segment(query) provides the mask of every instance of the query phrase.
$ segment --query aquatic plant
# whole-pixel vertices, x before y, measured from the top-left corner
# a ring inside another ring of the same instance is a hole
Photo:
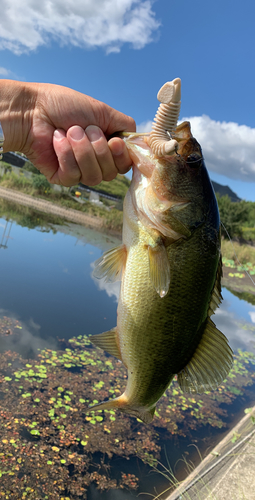
[[[241,265],[237,262],[236,258],[236,262],[232,259],[228,259],[225,257],[223,257],[223,263],[226,267],[234,269],[239,272],[230,272],[229,271],[228,276],[232,278],[244,278],[248,275],[245,273],[247,273],[251,276],[255,276],[255,266],[253,263],[249,262],[246,263]]]
[[[6,316],[2,316],[4,317],[0,317],[0,336],[9,336],[15,334],[13,333],[17,333],[17,331],[22,330],[22,327],[19,321],[17,320],[12,319]]]
[[[233,261],[237,263],[237,258],[242,264],[251,263],[255,267],[255,248],[252,246],[229,241],[226,239],[222,239],[221,245],[223,258]]]
[[[203,425],[219,428],[226,426],[227,410],[222,408],[222,403],[229,405],[246,394],[246,390],[254,381],[254,374],[248,370],[255,364],[255,355],[240,351],[235,357],[233,368],[228,379],[215,392],[199,395],[185,396],[180,390],[175,380],[159,403],[153,425],[146,426],[136,419],[113,411],[88,411],[88,405],[108,397],[109,393],[113,396],[121,393],[125,385],[126,373],[121,363],[111,356],[105,358],[105,354],[92,346],[88,338],[80,336],[60,343],[67,348],[60,350],[46,349],[38,352],[37,359],[27,360],[15,353],[8,351],[0,355],[0,393],[1,397],[0,420],[0,469],[2,490],[10,493],[12,499],[29,498],[70,499],[85,498],[90,484],[94,483],[102,489],[117,488],[138,488],[138,479],[129,472],[128,461],[117,477],[110,467],[112,459],[116,456],[129,459],[135,456],[150,467],[155,467],[161,455],[161,438],[170,441],[175,436],[192,436]]]

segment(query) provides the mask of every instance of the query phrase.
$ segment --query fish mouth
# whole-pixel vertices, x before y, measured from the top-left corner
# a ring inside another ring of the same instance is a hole
[[[137,167],[146,177],[150,177],[155,167],[155,158],[169,158],[169,155],[158,156],[153,153],[150,147],[150,137],[151,133],[145,132],[134,133],[132,132],[122,132],[115,135],[124,139],[129,150],[129,153],[133,162]],[[193,153],[198,153],[202,158],[202,153],[200,145],[192,135],[190,122],[184,121],[178,125],[174,131],[168,134],[169,136],[169,141],[175,140],[178,144],[178,149],[171,156],[172,158],[179,157],[186,161],[189,155]],[[141,159],[142,155],[147,157],[146,165],[145,167]],[[148,162],[148,156],[152,159],[150,166]]]

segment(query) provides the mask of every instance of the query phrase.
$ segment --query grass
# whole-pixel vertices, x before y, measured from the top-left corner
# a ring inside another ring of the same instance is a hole
[[[26,178],[21,171],[21,175],[17,175],[11,171],[0,177],[0,185],[3,187],[19,191],[29,195],[44,199],[51,202],[66,208],[74,209],[93,216],[100,217],[103,222],[103,227],[117,232],[120,232],[122,228],[123,215],[122,211],[113,208],[109,211],[88,201],[82,204],[75,201],[67,194],[53,191],[50,185],[44,189],[36,187],[37,183],[33,182],[33,180]],[[37,175],[33,178],[38,179],[39,175]]]
[[[221,245],[223,257],[234,260],[237,264],[238,266],[238,261],[242,264],[251,263],[255,266],[255,247],[248,245],[244,244],[240,244],[236,242],[232,242],[224,239],[222,239]]]
[[[242,441],[244,436],[241,435],[234,432],[231,441],[234,446],[232,450],[226,451],[226,450],[216,455],[218,459],[213,463],[208,463],[206,467],[196,474],[192,476],[190,481],[186,483],[186,489],[185,487],[177,492],[176,490],[182,486],[183,482],[177,479],[173,471],[168,459],[166,456],[167,466],[159,462],[157,466],[153,468],[155,472],[161,474],[169,482],[169,486],[162,492],[156,495],[149,495],[155,500],[162,500],[162,498],[170,499],[172,500],[174,496],[176,500],[218,500],[217,488],[218,484],[210,476],[210,470],[215,467],[219,467],[218,461],[222,460],[228,456],[241,461],[243,455],[243,451],[238,451],[234,449],[240,445],[236,441]],[[235,472],[232,472],[234,482],[236,483],[234,496],[231,500],[251,500],[250,494],[247,498],[245,491],[246,489],[240,476],[241,470],[235,478]],[[187,474],[186,481],[192,473],[196,470],[196,468],[192,461],[186,459],[188,458],[183,457],[182,461]],[[197,446],[193,445],[196,449],[199,456],[200,462],[202,464],[203,459]],[[248,439],[251,439],[254,434],[254,430],[248,433]],[[255,418],[252,414],[250,421],[254,427]],[[249,422],[244,429],[244,434],[246,434],[249,427]],[[245,413],[250,413],[252,409],[245,409]],[[247,452],[252,458],[254,453]],[[209,482],[207,482],[207,477],[209,478]],[[210,484],[210,480],[212,480],[212,485]],[[214,493],[216,489],[216,494]]]
[[[21,191],[26,194],[35,195],[36,191],[33,185],[31,180],[22,175],[18,176],[12,172],[9,172],[0,177],[0,182],[1,186],[7,188]]]
[[[52,190],[51,186],[42,175],[38,174],[34,175],[33,179],[26,178],[21,170],[19,175],[9,171],[0,178],[0,185],[7,188],[20,191],[26,194],[46,199],[63,207],[78,210],[88,214],[102,218],[104,228],[116,231],[121,233],[123,218],[123,214],[121,210],[114,208],[108,211],[107,210],[87,201],[83,204],[77,202],[71,198],[68,194],[57,192]],[[223,239],[222,242],[222,253],[224,257],[235,261],[239,260],[241,264],[245,264],[249,262],[255,265],[255,248],[250,245],[236,243]],[[130,185],[130,181],[124,176],[118,174],[116,178],[110,182],[103,181],[95,188],[109,194],[116,195],[123,199]],[[255,239],[255,228],[243,228],[246,240]],[[40,178],[45,181],[40,184],[38,181]],[[109,200],[106,205],[113,204]]]
[[[130,180],[128,179],[123,175],[117,174],[116,178],[110,182],[103,181],[98,185],[94,187],[93,188],[93,189],[117,196],[123,199],[124,199],[126,193],[130,185]]]

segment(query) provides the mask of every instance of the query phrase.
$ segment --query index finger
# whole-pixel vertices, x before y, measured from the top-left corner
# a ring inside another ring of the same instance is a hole
[[[136,124],[133,118],[121,112],[109,107],[107,104],[106,107],[104,115],[108,122],[103,125],[99,125],[108,140],[112,136],[121,132],[136,132]]]

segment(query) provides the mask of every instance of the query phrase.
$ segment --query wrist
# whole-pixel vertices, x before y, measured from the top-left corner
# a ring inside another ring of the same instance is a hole
[[[18,151],[22,152],[28,135],[31,128],[33,111],[34,111],[37,96],[37,92],[36,90],[37,84],[31,84],[24,82],[20,82],[9,80],[0,80],[0,120],[5,138],[3,148],[3,152],[12,151]]]

